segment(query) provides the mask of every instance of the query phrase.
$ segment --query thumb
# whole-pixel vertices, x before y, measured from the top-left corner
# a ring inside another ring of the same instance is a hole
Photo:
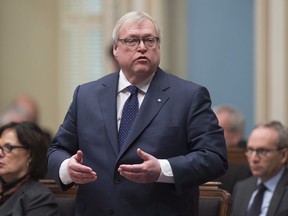
[[[80,150],[78,150],[77,153],[76,152],[74,159],[75,157],[75,160],[82,164],[83,162],[83,152]]]
[[[145,161],[149,160],[150,156],[151,155],[143,151],[139,148],[137,150],[137,155]]]

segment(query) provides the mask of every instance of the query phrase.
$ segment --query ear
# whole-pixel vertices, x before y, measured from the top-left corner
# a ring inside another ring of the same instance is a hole
[[[27,164],[26,162],[27,167],[29,167],[31,163],[31,158],[28,158]]]
[[[288,163],[287,159],[288,161],[288,149],[286,148],[285,148],[281,150],[282,154],[282,158],[281,162],[284,164],[287,164]]]
[[[27,158],[27,163],[29,163],[30,164],[32,160],[32,157],[31,152],[30,152]]]
[[[114,44],[113,47],[113,54],[116,59],[117,59],[118,56],[117,47],[118,49],[117,45]]]

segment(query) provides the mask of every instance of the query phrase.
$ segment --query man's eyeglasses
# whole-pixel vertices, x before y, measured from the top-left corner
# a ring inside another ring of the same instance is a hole
[[[283,149],[283,148],[272,149],[260,148],[256,149],[252,148],[247,148],[245,152],[246,156],[250,157],[253,153],[254,152],[255,152],[257,156],[262,157],[264,157],[268,155],[269,153],[270,152],[275,151],[279,151]]]
[[[5,146],[0,146],[0,148],[3,154],[7,154],[12,153],[10,152],[14,150],[13,149],[19,148],[23,149],[27,149],[29,147],[23,146],[19,146],[8,144],[3,145]]]
[[[132,49],[133,49],[139,46],[139,45],[142,40],[145,46],[150,48],[154,47],[154,46],[158,41],[159,43],[159,37],[154,37],[138,38],[134,38],[133,37],[129,38],[119,39],[117,40],[127,45],[127,47],[131,48]]]

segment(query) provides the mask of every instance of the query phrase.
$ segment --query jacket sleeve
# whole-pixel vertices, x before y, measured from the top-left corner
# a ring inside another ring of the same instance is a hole
[[[191,187],[196,186],[215,179],[225,173],[228,167],[227,158],[227,153],[223,130],[218,124],[218,121],[216,116],[211,108],[211,102],[208,90],[204,87],[199,87],[193,95],[192,101],[189,110],[186,129],[188,150],[187,154],[168,159],[172,168],[174,176],[176,190],[184,190]]]

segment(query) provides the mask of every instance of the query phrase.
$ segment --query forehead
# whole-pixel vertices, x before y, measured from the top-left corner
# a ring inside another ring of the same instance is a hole
[[[157,36],[156,28],[151,20],[147,19],[148,20],[143,20],[140,22],[129,22],[129,21],[123,24],[119,30],[119,35],[120,37],[131,36],[141,36],[150,35]]]
[[[229,122],[229,113],[224,111],[220,111],[222,112],[217,112],[216,114],[219,121],[220,125],[223,124],[227,125]]]
[[[262,127],[260,128],[256,128],[252,131],[248,140],[247,146],[250,147],[259,147],[277,147],[278,140],[278,136],[277,132],[274,129],[270,128],[266,128]]]
[[[14,141],[18,142],[18,140],[16,132],[14,129],[8,129],[10,128],[6,129],[5,129],[1,135],[0,140],[0,144],[4,144],[10,141],[16,142]]]

